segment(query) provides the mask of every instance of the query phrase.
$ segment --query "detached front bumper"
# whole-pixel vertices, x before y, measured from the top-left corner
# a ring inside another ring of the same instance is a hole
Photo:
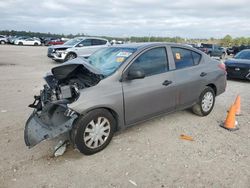
[[[24,132],[24,136],[25,144],[30,148],[36,145],[42,141],[46,139],[49,139],[54,138],[62,134],[67,132],[72,129],[73,122],[77,119],[78,115],[75,113],[67,113],[68,109],[58,105],[51,105],[50,107],[44,110],[39,112],[35,110],[30,116],[26,123]]]

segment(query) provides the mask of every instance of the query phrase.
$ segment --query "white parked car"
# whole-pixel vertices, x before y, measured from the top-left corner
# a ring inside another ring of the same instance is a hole
[[[77,57],[82,56],[87,58],[88,57],[96,51],[102,48],[110,46],[110,44],[107,39],[92,37],[77,37],[68,41],[62,45],[54,45],[49,47],[48,50],[48,57],[51,58],[56,61],[60,62],[64,62],[73,59]]]
[[[14,44],[17,45],[32,45],[36,46],[41,45],[41,41],[39,39],[35,38],[27,38],[25,39],[18,39],[14,41]]]
[[[0,35],[0,44],[6,44],[8,41],[7,37],[3,35]]]

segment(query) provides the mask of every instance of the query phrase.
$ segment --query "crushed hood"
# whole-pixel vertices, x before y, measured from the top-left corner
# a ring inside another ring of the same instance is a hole
[[[58,81],[62,81],[69,78],[74,77],[78,72],[78,74],[81,73],[89,76],[95,78],[100,78],[100,80],[103,76],[100,71],[88,63],[85,58],[81,57],[74,59],[63,64],[59,66],[52,68],[51,72]]]

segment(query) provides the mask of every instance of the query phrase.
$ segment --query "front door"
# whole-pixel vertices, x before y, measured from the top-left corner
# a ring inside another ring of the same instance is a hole
[[[168,60],[165,47],[159,47],[150,49],[142,53],[130,66],[127,71],[128,72],[132,70],[141,70],[145,73],[145,77],[142,79],[126,80],[122,82],[123,90],[124,94],[125,120],[127,125],[132,124],[138,121],[146,119],[164,112],[170,111],[174,109],[175,105],[175,91],[174,86],[173,73],[168,71]]]

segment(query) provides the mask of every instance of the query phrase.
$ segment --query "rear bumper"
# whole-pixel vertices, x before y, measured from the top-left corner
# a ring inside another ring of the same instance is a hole
[[[24,133],[24,138],[26,146],[30,148],[36,145],[42,141],[46,139],[49,139],[54,138],[72,129],[73,122],[77,119],[78,115],[76,114],[69,116],[64,115],[65,111],[61,112],[63,108],[59,107],[55,109],[52,109],[56,107],[53,107],[46,112],[38,112],[35,110],[30,116],[26,123]],[[43,113],[47,113],[48,114],[43,114]]]

